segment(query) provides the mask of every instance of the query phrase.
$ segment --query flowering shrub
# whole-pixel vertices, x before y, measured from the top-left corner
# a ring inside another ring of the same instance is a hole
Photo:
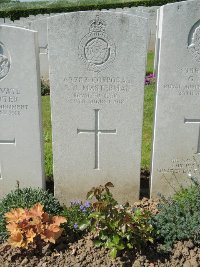
[[[145,85],[149,85],[155,83],[155,78],[156,78],[154,74],[152,73],[148,74],[145,78]]]
[[[106,248],[110,249],[110,255],[114,258],[116,257],[118,252],[122,250],[129,249],[136,247],[140,247],[145,245],[148,241],[153,242],[151,235],[152,230],[152,226],[148,223],[151,213],[142,209],[137,209],[133,212],[129,206],[129,204],[123,205],[118,205],[117,201],[113,197],[109,190],[109,187],[113,187],[112,183],[108,182],[105,186],[101,186],[94,188],[88,192],[87,196],[89,199],[96,198],[96,202],[92,203],[93,210],[89,216],[79,225],[79,229],[83,230],[87,228],[95,233],[96,238],[95,243],[96,246],[103,246]]]
[[[65,207],[63,212],[62,215],[67,218],[68,222],[68,226],[73,230],[76,231],[80,231],[79,226],[80,222],[81,222],[86,219],[87,219],[92,210],[91,204],[88,200],[84,203],[80,202],[82,201],[76,200],[78,201],[71,201],[70,203],[70,207]]]
[[[19,208],[13,209],[5,214],[6,221],[7,225],[6,228],[9,233],[9,237],[8,241],[12,247],[16,247],[28,249],[32,245],[33,248],[39,247],[42,242],[48,242],[55,243],[60,236],[63,230],[60,226],[63,223],[67,221],[64,217],[60,216],[49,216],[48,213],[44,212],[43,207],[40,203],[36,203],[33,207],[29,209],[25,209]]]

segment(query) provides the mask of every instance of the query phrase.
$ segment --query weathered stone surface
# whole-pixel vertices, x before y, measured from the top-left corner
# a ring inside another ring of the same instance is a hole
[[[200,160],[200,107],[199,103],[200,99],[200,45],[199,41],[200,37],[200,1],[187,1],[168,5],[161,7],[160,11],[159,28],[160,46],[158,56],[158,67],[157,90],[155,113],[155,118],[153,148],[152,163],[151,193],[154,197],[158,192],[167,195],[171,194],[175,192],[173,188],[180,188],[179,184],[187,184],[188,181],[187,174],[190,173],[195,176],[199,174]]]
[[[86,193],[91,187],[111,181],[116,187],[114,194],[119,201],[132,201],[138,199],[140,179],[141,140],[142,126],[143,99],[147,38],[147,19],[131,15],[114,12],[93,12],[80,12],[55,16],[49,19],[49,34],[48,38],[49,44],[50,75],[53,135],[54,170],[55,194],[61,201],[67,203],[73,199],[85,199]]]
[[[40,53],[47,53],[48,44],[47,37],[47,18],[42,18],[44,19],[39,19],[31,21],[29,26],[31,30],[37,31],[38,33],[38,40],[40,51]]]
[[[26,21],[19,19],[21,20],[15,20],[13,24],[13,26],[15,26],[25,28],[29,28],[29,24],[27,23],[24,22]]]
[[[40,72],[41,78],[48,79],[49,77],[49,72],[48,53],[48,49],[47,30],[47,18],[42,18],[44,19],[39,19],[31,21],[29,27],[32,30],[34,30],[38,32],[38,37],[40,57]]]
[[[42,143],[40,108],[40,89],[39,72],[37,42],[37,37],[36,32],[31,31],[17,27],[0,25],[0,123],[1,127],[0,136],[0,199],[11,190],[16,188],[17,181],[19,181],[19,186],[22,187],[30,186],[35,187],[43,187],[44,183],[43,176]]]
[[[156,32],[156,21],[157,15],[156,17],[158,7],[154,7],[154,9],[150,9],[149,12],[149,22],[150,36],[148,45],[148,49],[149,51],[153,51],[153,53],[155,48]]]
[[[8,25],[11,24],[13,24],[13,21],[9,18],[4,18],[4,23]]]
[[[148,18],[148,51],[150,50],[150,46],[149,46],[151,38],[151,28],[149,27],[150,23],[149,18],[150,17],[148,12],[147,8],[143,7],[132,7],[130,8],[125,8],[121,9],[124,11],[122,12],[127,12],[133,15],[146,18],[147,20]]]
[[[148,18],[149,38],[148,36],[148,51],[154,52],[155,48],[156,34],[156,25],[157,11],[159,8],[158,6],[148,7],[140,6],[138,7],[124,8],[123,11],[129,12],[135,15],[144,17]]]
[[[157,76],[158,59],[159,58],[158,54],[159,56],[160,41],[160,37],[159,26],[160,22],[162,25],[162,22],[160,20],[160,9],[157,10],[156,25],[156,35],[155,33],[156,37],[155,42],[154,57],[154,75]]]

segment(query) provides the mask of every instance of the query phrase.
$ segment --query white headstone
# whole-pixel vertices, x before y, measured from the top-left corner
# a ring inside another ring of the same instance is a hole
[[[115,195],[119,201],[132,201],[139,198],[141,143],[143,104],[143,94],[145,70],[147,38],[148,29],[146,19],[125,13],[89,11],[90,12],[80,12],[55,16],[49,19],[49,34],[48,39],[49,45],[50,76],[53,134],[55,196],[62,202],[68,203],[73,199],[85,199],[86,193],[91,187],[111,181],[116,186]]]
[[[36,18],[36,16],[34,15],[30,15],[26,18],[30,20],[35,20]]]
[[[160,35],[159,28],[160,22],[162,25],[162,22],[160,20],[160,9],[157,10],[156,26],[156,38],[155,42],[154,57],[154,75],[158,76],[157,75],[157,71],[158,63],[159,54],[160,42]]]
[[[156,28],[157,14],[157,10],[160,8],[156,6],[154,7],[149,7],[148,11],[149,15],[149,23],[150,33],[150,37],[149,41],[148,48],[149,51],[153,51],[153,53],[155,49],[156,35]]]
[[[40,54],[40,74],[42,78],[47,79],[49,78],[49,72],[48,53],[48,49],[47,30],[47,18],[43,18],[45,19],[41,19],[35,20],[30,22],[30,24],[29,28],[38,32],[38,38]]]
[[[8,25],[11,24],[13,24],[13,21],[9,18],[4,18],[4,23]]]
[[[19,181],[20,187],[44,187],[43,169],[42,142],[40,106],[40,87],[39,74],[37,37],[36,32],[31,31],[17,27],[0,25],[0,123],[1,127],[0,134],[0,199],[11,190],[16,188],[16,181]],[[20,39],[20,42],[15,41]]]
[[[179,188],[179,184],[187,184],[187,174],[199,175],[200,159],[200,78],[200,0],[195,1],[187,1],[163,6],[160,10],[159,29],[160,46],[158,60],[157,94],[156,99],[155,114],[154,137],[153,144],[151,194],[155,196],[158,192],[167,195],[174,193],[174,188]]]
[[[156,12],[159,7],[155,6],[156,7],[148,7],[140,6],[138,7],[124,8],[123,10],[127,12],[130,12],[135,15],[144,17],[148,18],[148,22],[149,26],[148,25],[149,30],[148,45],[148,51],[154,51],[156,38]]]
[[[14,21],[14,25],[15,25],[25,28],[29,29],[29,25],[31,21],[26,17],[22,17],[18,20],[16,20]]]
[[[24,22],[24,21],[19,20],[15,20],[13,24],[14,24],[14,26],[22,27],[23,28],[27,28],[27,27]]]
[[[35,16],[37,20],[38,19],[42,19],[50,16],[48,15],[50,14],[39,14]]]

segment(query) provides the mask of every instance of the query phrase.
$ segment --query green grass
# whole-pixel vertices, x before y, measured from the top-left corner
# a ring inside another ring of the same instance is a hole
[[[142,157],[141,168],[149,170],[150,168],[151,149],[152,143],[152,138],[153,122],[154,102],[155,85],[153,84],[151,85],[145,86],[144,97],[144,115],[143,126],[142,145]]]
[[[145,169],[150,170],[151,151],[152,141],[153,122],[154,104],[155,84],[145,86],[144,93],[144,112],[143,117],[144,115],[143,124],[142,147],[142,151],[141,168]],[[154,57],[154,53],[152,52],[148,52],[147,60],[146,73],[146,74],[153,73]]]
[[[141,167],[145,169],[150,169],[151,146],[152,140],[153,117],[154,103],[154,99],[155,85],[149,85],[145,86],[144,97],[144,117],[143,126],[142,149],[142,160]],[[51,123],[50,100],[50,96],[43,96],[42,99],[43,122],[44,140],[45,165],[45,173],[47,178],[52,179],[53,175],[52,158],[52,146],[51,127]],[[148,53],[147,68],[147,73],[152,72],[153,70],[153,53]]]
[[[43,96],[42,99],[42,106],[43,124],[43,129],[44,147],[44,151],[45,169],[45,174],[47,178],[48,179],[52,179],[53,175],[53,162],[52,157],[53,159],[52,152],[52,139],[51,122],[51,118],[50,101],[50,97],[48,96]]]
[[[147,74],[152,73],[153,73],[154,59],[154,53],[153,52],[149,52],[147,57],[147,61],[146,72]]]

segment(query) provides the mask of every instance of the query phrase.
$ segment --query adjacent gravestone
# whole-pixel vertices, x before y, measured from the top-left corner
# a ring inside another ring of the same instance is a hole
[[[159,26],[160,22],[162,25],[162,21],[160,21],[160,9],[157,10],[156,26],[156,39],[155,43],[154,56],[154,75],[157,76],[157,71],[158,63],[159,53],[160,41],[160,37]]]
[[[161,7],[159,14],[159,33],[160,43],[158,55],[158,66],[157,89],[155,112],[155,118],[153,148],[152,163],[151,193],[153,197],[159,192],[166,195],[174,193],[174,189],[179,188],[179,184],[187,184],[188,179],[186,174],[199,175],[200,159],[200,78],[200,2],[196,0],[171,4]]]
[[[151,30],[149,26],[150,21],[149,20],[149,16],[148,9],[144,7],[132,7],[130,8],[125,8],[121,9],[124,11],[122,12],[127,12],[134,15],[146,18],[147,20],[148,18],[148,51],[149,49],[149,45],[151,37]]]
[[[13,26],[15,26],[25,28],[29,28],[28,22],[26,25],[24,22],[24,20],[18,19],[20,20],[16,20],[13,22]]]
[[[13,21],[9,18],[4,18],[4,23],[8,25],[11,24],[13,24]]]
[[[15,19],[14,24],[20,25],[20,27],[23,27],[29,29],[31,20],[27,17],[22,17],[18,20],[16,20]]]
[[[16,188],[16,181],[19,181],[19,187],[44,187],[44,182],[43,176],[42,145],[41,121],[40,110],[40,83],[39,78],[38,51],[37,37],[36,32],[31,31],[17,27],[0,25],[0,123],[1,127],[0,136],[0,198],[6,195],[11,190]],[[20,39],[20,43],[15,41]]]
[[[47,18],[42,18],[44,19],[38,19],[30,22],[29,27],[32,30],[34,30],[38,32],[39,53],[40,63],[40,74],[42,78],[47,79],[49,78],[49,70],[48,53],[48,49],[47,30]]]
[[[132,201],[139,198],[141,143],[142,127],[143,99],[147,38],[147,19],[123,13],[91,11],[93,12],[81,12],[59,15],[49,19],[48,32],[52,113],[54,168],[55,194],[61,202],[69,203],[71,199],[85,199],[87,191],[93,186],[102,185],[109,181],[113,182],[115,186],[115,195],[119,201]]]
[[[123,10],[127,12],[130,12],[135,15],[144,17],[148,18],[149,26],[149,32],[148,47],[148,51],[154,51],[156,38],[156,18],[157,10],[160,8],[157,6],[149,7],[139,6],[138,7],[124,8]]]
[[[149,16],[149,20],[150,36],[149,40],[148,49],[149,51],[153,51],[154,53],[155,49],[156,38],[156,34],[157,26],[156,28],[157,16],[157,10],[160,8],[157,6],[152,6],[154,7],[149,7],[148,10]]]

